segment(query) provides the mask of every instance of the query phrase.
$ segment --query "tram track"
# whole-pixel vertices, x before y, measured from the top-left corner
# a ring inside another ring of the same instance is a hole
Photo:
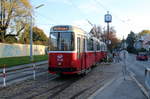
[[[8,96],[8,98],[15,97],[13,98],[20,96],[22,97],[24,94],[25,93],[27,93],[31,91],[32,90],[38,89],[39,87],[43,87],[44,88],[43,84],[44,86],[46,82],[47,84],[48,82],[53,80],[57,78],[59,76],[55,75],[50,75],[48,78],[40,80],[40,82],[38,79],[38,83],[35,79],[34,83],[30,84],[30,81],[28,85],[29,86],[24,87],[22,84],[18,86],[20,90],[21,88],[22,91],[17,92],[14,94],[10,96]],[[43,78],[43,77],[42,76],[42,78]],[[8,89],[9,89],[9,88],[8,87]]]
[[[52,74],[54,75],[49,74],[46,70],[47,73],[44,74],[37,77],[36,78],[35,80],[29,79],[21,82],[17,84],[12,85],[7,87],[2,90],[0,90],[0,99],[4,99],[8,98],[8,99],[12,98],[19,99],[42,99],[40,98],[49,99],[73,99],[80,98],[85,99],[90,95],[96,91],[94,90],[96,90],[102,86],[103,86],[104,83],[107,82],[106,80],[111,78],[113,73],[112,71],[102,72],[100,65],[98,68],[98,66],[94,68],[93,69],[93,70],[85,76],[70,75],[68,76],[61,77],[57,75]],[[105,70],[104,68],[103,70]],[[107,67],[106,68],[107,70]]]
[[[27,98],[29,99],[34,98],[35,99],[40,97],[44,97],[46,95],[51,95],[47,97],[49,98],[47,99],[51,99],[54,98],[60,93],[75,83],[77,82],[75,81],[77,81],[81,78],[77,78],[73,79],[73,77],[70,81],[70,79],[67,79],[59,77],[55,79],[53,80],[55,80],[54,83],[57,84],[59,84],[54,86],[54,87],[46,89],[47,90],[44,90],[41,92],[30,97]],[[55,83],[56,80],[57,83]]]

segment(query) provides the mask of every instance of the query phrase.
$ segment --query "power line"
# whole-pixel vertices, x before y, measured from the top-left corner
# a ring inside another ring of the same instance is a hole
[[[37,16],[41,15],[39,16],[42,17],[44,19],[48,21],[51,21],[56,24],[55,18],[54,20],[52,17],[48,17],[38,12],[35,12],[39,15]]]
[[[104,9],[104,10],[109,11],[109,9],[103,5],[103,4],[96,0],[93,0],[98,4],[100,4],[98,5]]]
[[[96,3],[106,11],[110,11],[113,12],[109,9],[107,8],[109,7],[104,6],[100,1],[94,0]],[[113,16],[117,18],[115,19],[117,19],[123,23],[126,24],[126,22],[118,17],[119,16],[113,13]]]
[[[71,5],[76,9],[77,9],[81,12],[81,9],[78,7],[70,0]],[[83,17],[88,16],[82,13],[78,13],[80,16],[85,16]],[[89,25],[89,22],[87,20],[86,21]]]

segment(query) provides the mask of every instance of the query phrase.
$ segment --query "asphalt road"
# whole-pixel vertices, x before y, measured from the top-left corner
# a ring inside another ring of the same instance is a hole
[[[136,60],[136,55],[130,54],[128,58],[127,66],[128,70],[132,72],[137,80],[138,80],[140,84],[142,84],[143,87],[146,88],[145,81],[145,68],[150,67],[150,61],[142,61]]]

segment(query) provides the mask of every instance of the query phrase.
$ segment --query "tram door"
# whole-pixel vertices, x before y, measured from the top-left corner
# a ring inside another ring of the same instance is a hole
[[[83,46],[82,44],[83,49],[82,52],[83,53],[82,58],[82,68],[83,70],[86,69],[86,58],[85,45],[86,41],[85,43],[85,38],[82,39],[83,43],[82,41]]]
[[[85,54],[86,56],[85,51],[85,39],[81,38],[78,37],[77,40],[77,50],[78,56],[77,54],[78,58],[79,61],[80,65],[81,66],[79,66],[81,71],[83,71],[85,68],[85,57],[86,59]]]
[[[80,45],[81,55],[81,71],[82,71],[86,68],[85,65],[86,67],[85,63],[86,59],[85,61],[85,40],[82,36],[81,39]]]
[[[95,60],[94,60],[96,64],[97,58],[97,51],[96,53],[97,47],[97,42],[94,41],[93,44],[94,42],[93,46],[94,44],[94,50]]]

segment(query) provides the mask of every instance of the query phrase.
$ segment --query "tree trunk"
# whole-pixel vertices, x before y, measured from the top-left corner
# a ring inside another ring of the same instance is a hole
[[[4,43],[5,42],[5,38],[6,30],[5,29],[1,29],[0,38],[0,42]]]

